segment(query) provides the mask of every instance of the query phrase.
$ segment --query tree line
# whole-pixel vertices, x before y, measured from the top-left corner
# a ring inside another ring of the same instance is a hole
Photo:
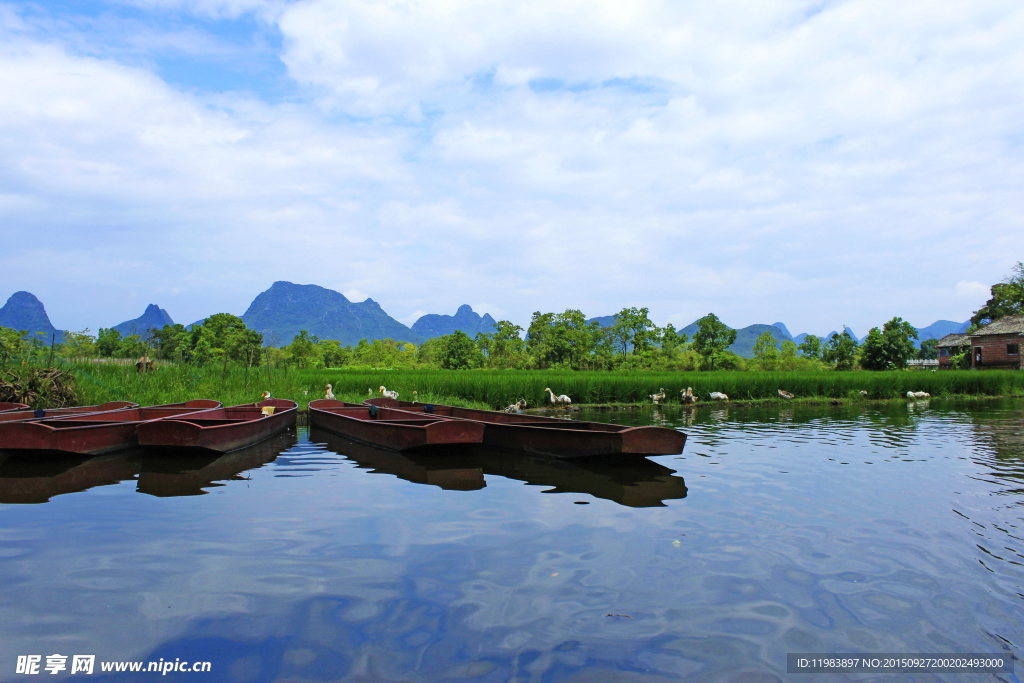
[[[179,324],[125,336],[111,328],[64,333],[64,340],[51,348],[40,333],[0,327],[0,358],[6,366],[9,359],[33,360],[52,352],[64,358],[155,358],[200,365],[215,362],[292,364],[299,368],[342,367],[476,369],[661,370],[886,370],[906,368],[909,358],[938,358],[937,340],[924,340],[917,349],[918,330],[898,316],[881,326],[872,328],[861,343],[845,327],[825,340],[810,334],[798,345],[789,339],[780,344],[770,332],[763,332],[754,343],[754,357],[746,360],[729,350],[737,335],[712,312],[698,320],[693,339],[670,324],[658,328],[649,318],[649,308],[622,308],[609,327],[588,319],[580,310],[568,309],[562,313],[534,313],[527,329],[506,320],[497,321],[494,333],[471,336],[459,331],[417,344],[390,339],[362,340],[352,346],[301,331],[289,344],[280,348],[265,346],[262,333],[248,328],[239,316],[218,313],[189,328]],[[1024,314],[1024,262],[1017,262],[1011,275],[991,288],[991,298],[973,316],[968,332],[1003,316]],[[960,366],[960,356],[953,356],[954,366]]]

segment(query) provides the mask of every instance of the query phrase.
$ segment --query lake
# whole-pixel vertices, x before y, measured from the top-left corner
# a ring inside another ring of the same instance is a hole
[[[1024,646],[1024,400],[1003,400],[865,406],[682,407],[573,414],[579,419],[677,427],[689,434],[684,454],[620,463],[543,460],[479,450],[405,457],[306,428],[219,459],[171,458],[134,452],[88,460],[0,460],[0,680],[33,680],[15,672],[19,655],[67,655],[66,669],[45,679],[264,681],[556,681],[1019,680],[1020,673],[902,675],[786,674],[786,653],[1000,653],[1020,657]],[[209,673],[101,672],[101,662],[210,662]],[[96,655],[93,675],[71,674],[73,655]]]

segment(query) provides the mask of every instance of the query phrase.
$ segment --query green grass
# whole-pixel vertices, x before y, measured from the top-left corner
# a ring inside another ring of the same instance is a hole
[[[859,392],[866,389],[871,400],[902,398],[909,391],[927,391],[934,397],[1024,395],[1024,371],[793,372],[578,372],[558,371],[318,370],[274,369],[268,379],[266,366],[258,371],[230,367],[222,379],[223,367],[170,366],[145,375],[130,367],[73,363],[83,405],[112,400],[131,400],[144,405],[176,402],[199,398],[214,398],[228,405],[257,401],[264,390],[270,390],[275,397],[296,400],[303,409],[310,399],[322,398],[328,381],[339,399],[360,402],[382,385],[399,392],[402,399],[411,400],[415,389],[421,402],[454,404],[475,407],[500,408],[524,397],[531,408],[548,404],[545,388],[569,395],[575,404],[628,403],[648,402],[648,396],[665,387],[669,402],[678,402],[680,390],[689,386],[705,402],[710,391],[723,391],[734,401],[778,399],[777,389],[789,390],[799,398],[860,398]]]

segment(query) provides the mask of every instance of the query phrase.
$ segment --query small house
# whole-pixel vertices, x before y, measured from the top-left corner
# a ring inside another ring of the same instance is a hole
[[[940,369],[949,369],[952,365],[952,357],[967,350],[970,345],[970,336],[966,334],[948,334],[939,340],[937,346],[939,355],[938,364]]]
[[[1001,368],[1022,369],[1021,345],[1024,340],[1024,315],[1014,315],[998,319],[970,334],[971,366],[977,368]]]

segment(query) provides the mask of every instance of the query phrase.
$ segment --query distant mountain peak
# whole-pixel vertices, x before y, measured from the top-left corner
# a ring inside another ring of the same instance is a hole
[[[789,331],[785,324],[781,322],[774,322],[771,326],[776,328],[784,332],[788,337],[792,337],[792,335]]]
[[[154,304],[149,304],[142,315],[138,318],[120,323],[112,328],[120,333],[124,337],[137,334],[147,340],[151,335],[151,330],[160,330],[166,325],[173,325],[174,323],[167,311]]]
[[[52,324],[41,301],[34,295],[26,291],[18,291],[11,295],[4,306],[0,310],[0,326],[35,333],[48,342],[52,341],[55,334],[57,343],[63,342],[64,334],[55,328]]]
[[[262,333],[267,344],[275,346],[288,345],[302,329],[322,339],[333,339],[347,345],[353,345],[364,338],[369,340],[391,338],[397,341],[418,341],[417,335],[407,327],[386,314],[378,303],[369,298],[359,303],[353,303],[339,292],[316,285],[304,285],[278,280],[267,290],[258,294],[242,317],[247,326]]]
[[[432,314],[424,315],[413,324],[411,329],[424,338],[431,338],[451,334],[458,329],[473,338],[477,333],[492,334],[495,330],[495,321],[489,314],[479,315],[467,303],[459,306],[454,316]]]

